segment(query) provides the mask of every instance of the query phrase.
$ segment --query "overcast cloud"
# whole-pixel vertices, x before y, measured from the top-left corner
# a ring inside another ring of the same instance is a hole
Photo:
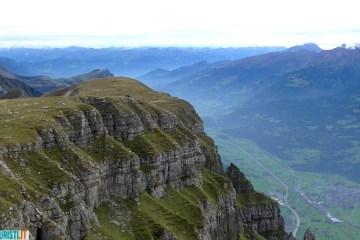
[[[302,0],[252,0],[246,1],[236,0],[131,0],[127,1],[111,0],[92,1],[76,0],[63,0],[59,1],[41,0],[2,0],[1,4],[0,25],[0,46],[65,46],[72,45],[101,47],[108,46],[247,46],[280,45],[287,46],[307,42],[315,42],[325,48],[330,48],[345,43],[352,44],[360,41],[360,15],[358,11],[360,5],[356,0],[328,1]]]

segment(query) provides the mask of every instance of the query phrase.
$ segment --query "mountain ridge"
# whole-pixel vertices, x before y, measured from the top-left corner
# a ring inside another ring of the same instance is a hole
[[[22,81],[22,78],[16,75],[1,67],[0,68],[0,98],[6,99],[7,98],[29,97],[34,97],[42,95],[36,90]]]
[[[12,71],[22,75],[47,75],[54,78],[69,77],[93,70],[97,68],[103,68],[108,69],[116,75],[135,77],[143,74],[157,68],[172,69],[201,61],[208,61],[213,62],[236,59],[272,51],[280,51],[285,48],[279,47],[260,47],[226,48],[210,48],[172,47],[114,48],[102,48],[98,49],[94,48],[71,47],[67,48],[48,48],[42,49],[20,48],[0,49],[0,56],[8,58],[2,65]]]
[[[175,81],[167,80],[170,84],[160,89],[182,97],[192,102],[204,117],[212,118],[211,122],[233,136],[238,135],[249,138],[273,154],[293,162],[297,157],[290,152],[295,149],[320,153],[316,160],[304,156],[301,163],[293,163],[293,167],[306,171],[317,171],[321,169],[329,173],[338,173],[352,180],[359,181],[357,158],[355,154],[357,146],[356,139],[359,135],[358,128],[357,102],[360,84],[360,50],[356,48],[352,49],[339,47],[334,49],[319,52],[303,51],[286,51],[255,56],[227,63],[218,68],[202,69],[198,72]]]
[[[255,192],[238,168],[233,165],[229,167],[227,178],[213,141],[204,132],[202,121],[189,103],[164,93],[156,92],[135,80],[126,78],[109,78],[86,82],[74,87],[71,96],[56,96],[0,101],[3,116],[0,131],[0,182],[8,187],[0,187],[0,208],[4,214],[0,218],[0,228],[28,227],[33,238],[52,239],[203,239],[261,239],[284,240],[293,238],[285,232],[278,204],[260,193]]]

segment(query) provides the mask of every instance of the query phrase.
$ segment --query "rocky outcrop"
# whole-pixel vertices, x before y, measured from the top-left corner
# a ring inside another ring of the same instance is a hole
[[[250,192],[254,190],[252,185],[250,181],[246,179],[244,174],[239,170],[239,168],[232,163],[231,163],[229,167],[227,169],[227,176],[229,177],[233,184],[235,188],[236,192],[241,193],[246,193]]]
[[[288,235],[284,230],[284,221],[280,213],[280,209],[277,203],[263,195],[254,191],[254,189],[251,183],[240,170],[237,166],[231,163],[226,172],[228,177],[231,181],[237,193],[237,212],[241,223],[243,223],[250,231],[258,233],[268,239],[291,239],[291,235]]]
[[[308,228],[305,232],[304,236],[304,240],[315,240],[315,236]]]
[[[284,231],[284,223],[283,219],[280,214],[280,210],[277,204],[273,203],[267,204],[262,204],[244,207],[238,209],[242,221],[247,227],[253,231],[258,233],[268,239],[288,239],[289,235]]]

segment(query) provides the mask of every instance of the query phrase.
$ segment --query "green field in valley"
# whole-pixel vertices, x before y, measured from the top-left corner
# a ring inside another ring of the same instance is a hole
[[[225,165],[233,162],[240,167],[240,168],[252,182],[256,190],[267,194],[280,200],[282,213],[286,220],[288,230],[293,231],[296,226],[296,219],[294,214],[284,203],[284,195],[288,187],[288,203],[296,212],[299,215],[300,225],[296,236],[302,236],[306,228],[310,228],[316,235],[316,239],[323,240],[338,240],[357,239],[360,234],[360,199],[358,199],[360,191],[360,184],[351,181],[341,176],[308,172],[296,171],[290,168],[285,161],[276,157],[265,151],[249,140],[243,139],[235,139],[218,132],[213,129],[208,129],[209,134],[214,138]],[[340,192],[343,197],[339,199]]]

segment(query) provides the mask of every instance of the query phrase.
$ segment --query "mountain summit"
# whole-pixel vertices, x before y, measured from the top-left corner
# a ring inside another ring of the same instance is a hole
[[[285,51],[309,51],[316,52],[320,52],[323,50],[315,43],[306,43],[302,45],[297,45],[289,48]]]

